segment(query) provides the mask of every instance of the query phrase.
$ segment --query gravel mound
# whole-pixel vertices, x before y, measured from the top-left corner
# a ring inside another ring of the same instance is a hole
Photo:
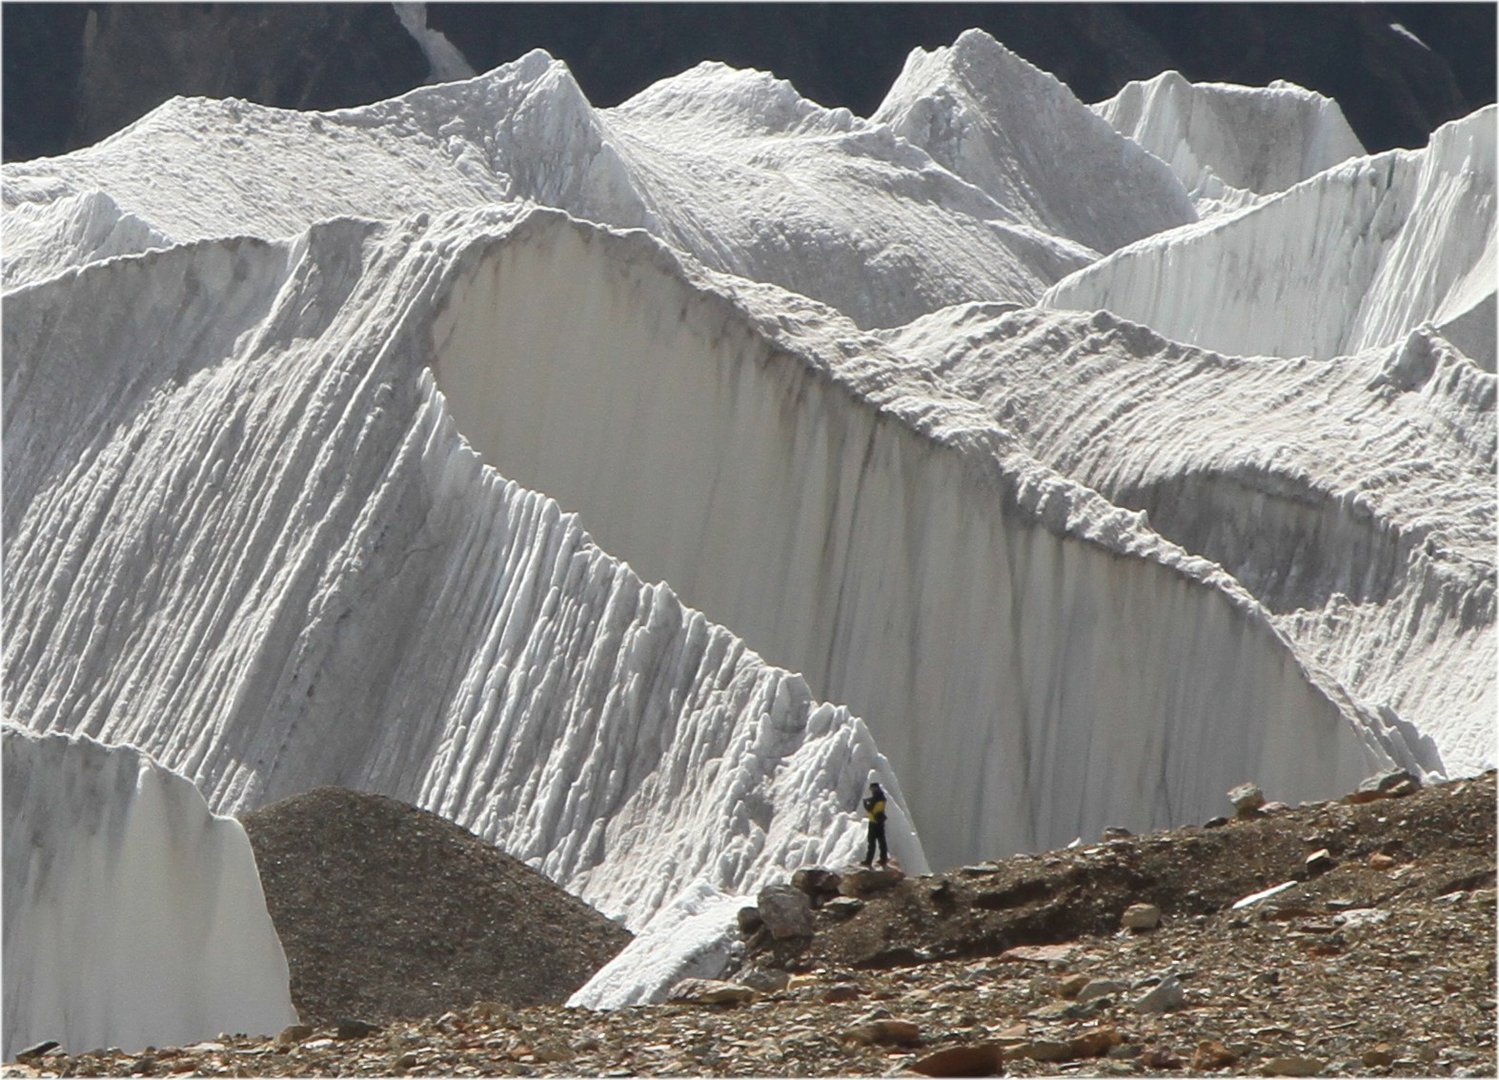
[[[484,1001],[520,1006],[562,1002],[629,942],[629,932],[529,867],[457,825],[431,813],[388,797],[323,787],[242,816],[256,856],[269,910],[289,960],[292,998],[305,1024],[331,1024],[347,1017],[382,1022],[396,1018],[432,1015]]]

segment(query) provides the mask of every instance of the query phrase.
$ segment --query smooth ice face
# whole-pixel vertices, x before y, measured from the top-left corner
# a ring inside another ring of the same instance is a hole
[[[1176,339],[1230,354],[1331,357],[1402,342],[1408,332],[1428,323],[1486,370],[1494,370],[1496,264],[1495,161],[1496,106],[1438,128],[1427,148],[1352,159],[1245,210],[1139,241],[1077,272],[1047,292],[1043,306],[1086,311],[1105,309]]]
[[[270,1035],[298,1019],[290,998],[288,964],[269,916],[250,844],[237,820],[212,815],[194,785],[129,747],[107,746],[85,737],[39,736],[6,723],[3,729],[4,809],[4,1058],[43,1039],[55,1039],[71,1053],[112,1046],[134,1051],[149,1045],[186,1045],[229,1030]]]
[[[1249,87],[1218,83],[1191,83],[1173,70],[1149,80],[1127,83],[1115,97],[1091,107],[1096,113],[1152,154],[1170,164],[1202,212],[1217,208],[1234,209],[1288,188],[1350,158],[1364,156],[1365,151],[1334,100],[1279,79],[1267,87]]]

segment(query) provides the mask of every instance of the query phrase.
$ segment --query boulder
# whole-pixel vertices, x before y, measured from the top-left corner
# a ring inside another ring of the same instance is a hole
[[[355,1018],[345,1018],[337,1021],[334,1028],[334,1034],[339,1039],[355,1039],[368,1037],[379,1033],[384,1030],[382,1025],[361,1019]]]
[[[1124,912],[1121,919],[1121,924],[1123,928],[1131,930],[1150,930],[1158,927],[1161,917],[1160,909],[1156,905],[1145,903],[1136,903],[1128,907]]]
[[[1102,978],[1090,980],[1077,995],[1077,1000],[1082,1003],[1101,998],[1124,993],[1128,988],[1123,982]]]
[[[840,890],[843,895],[857,897],[866,896],[888,889],[903,879],[904,875],[899,869],[892,867],[884,868],[860,868],[851,870],[842,876]]]
[[[1300,1077],[1314,1076],[1320,1073],[1326,1064],[1322,1060],[1301,1055],[1288,1055],[1274,1058],[1264,1064],[1264,1075]]]
[[[1022,1043],[1006,1050],[1005,1055],[1006,1060],[1027,1059],[1042,1062],[1062,1062],[1071,1060],[1075,1056],[1071,1042],[1043,1039],[1038,1039]]]
[[[1388,769],[1368,778],[1361,783],[1355,792],[1347,797],[1346,802],[1357,803],[1368,802],[1383,798],[1400,797],[1411,794],[1420,789],[1421,781],[1406,769]]]
[[[1322,848],[1306,857],[1305,866],[1308,873],[1315,875],[1324,873],[1333,868],[1337,863],[1328,849]]]
[[[1245,783],[1230,790],[1227,795],[1234,807],[1237,815],[1241,817],[1251,816],[1267,803],[1263,792],[1258,785],[1251,783]]]
[[[862,996],[863,991],[856,984],[846,983],[839,983],[827,988],[822,995],[823,1002],[827,1004],[836,1004],[855,1000]]]
[[[761,889],[757,897],[757,908],[761,919],[774,938],[781,939],[812,936],[814,926],[811,903],[806,894],[790,885],[772,885]]]
[[[997,1076],[1003,1073],[1002,1054],[998,1045],[992,1041],[974,1044],[947,1047],[924,1056],[907,1066],[911,1071],[923,1075],[937,1077],[964,1077]]]
[[[1117,1029],[1110,1027],[1102,1027],[1080,1032],[1071,1038],[1071,1048],[1074,1057],[1087,1058],[1104,1056],[1114,1047],[1122,1043],[1122,1038]]]
[[[773,993],[787,988],[792,977],[786,972],[771,968],[752,968],[739,974],[735,980],[739,985],[747,986],[760,993]]]
[[[1180,1008],[1185,1004],[1185,992],[1179,980],[1174,976],[1168,976],[1150,990],[1135,1003],[1135,1010],[1142,1013],[1162,1013]]]
[[[740,908],[737,914],[737,922],[741,933],[747,936],[751,935],[761,928],[764,924],[758,908],[753,906],[745,906]]]
[[[1170,1047],[1163,1045],[1158,1045],[1149,1048],[1141,1053],[1138,1060],[1140,1065],[1149,1070],[1179,1069],[1183,1067],[1183,1062],[1179,1055]]]
[[[825,903],[821,909],[839,918],[848,918],[863,908],[865,904],[863,900],[857,898],[840,896]]]
[[[1207,1071],[1230,1067],[1238,1061],[1238,1057],[1221,1042],[1216,1040],[1201,1040],[1198,1045],[1191,1059],[1191,1066],[1194,1072]]]
[[[840,874],[830,869],[819,867],[804,867],[794,872],[791,882],[792,886],[808,896],[814,909],[820,907],[829,899],[838,896],[842,879]]]
[[[745,984],[712,979],[694,978],[684,978],[674,985],[668,995],[668,1003],[712,1005],[726,1004],[735,1005],[751,1001],[756,997],[756,991]]]

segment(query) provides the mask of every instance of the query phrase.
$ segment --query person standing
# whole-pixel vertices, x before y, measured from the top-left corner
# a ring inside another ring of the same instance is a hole
[[[873,861],[876,845],[878,845],[881,868],[888,866],[888,852],[885,832],[886,810],[886,796],[881,786],[878,782],[870,784],[870,796],[862,801],[868,819],[868,837],[866,853],[861,865],[870,867]]]

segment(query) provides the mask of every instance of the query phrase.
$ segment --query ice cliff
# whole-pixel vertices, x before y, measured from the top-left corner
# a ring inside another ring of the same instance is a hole
[[[969,33],[948,49],[916,54],[875,119],[819,107],[769,75],[704,64],[599,111],[559,63],[537,51],[488,74],[358,109],[302,114],[229,101],[176,100],[98,147],[4,169],[4,710],[24,727],[125,741],[193,780],[217,812],[247,808],[328,783],[385,793],[459,820],[642,934],[577,1000],[597,1005],[646,1000],[674,977],[722,964],[738,898],[802,863],[847,860],[862,841],[855,800],[873,775],[892,790],[895,852],[909,870],[1215,815],[1228,788],[1250,777],[1286,801],[1339,794],[1388,763],[1439,773],[1492,763],[1494,379],[1481,332],[1493,313],[1493,113],[1439,130],[1428,150],[1352,159],[1204,222],[1172,169],[993,40]],[[1191,124],[1178,138],[1216,172],[1233,156]],[[1281,143],[1243,130],[1234,145],[1249,158]]]
[[[238,821],[212,815],[194,785],[129,747],[105,745],[83,736],[35,735],[8,723],[0,729],[4,779],[4,1057],[49,1038],[73,1052],[115,1046],[129,1050],[201,1041],[224,1031],[273,1034],[298,1019],[290,999],[288,965],[267,910],[250,843]]]
[[[1044,305],[1083,311],[1105,308],[1171,337],[1226,353],[1329,357],[1400,342],[1409,331],[1429,323],[1487,370],[1494,370],[1496,264],[1495,165],[1496,106],[1438,128],[1426,149],[1355,158],[1316,175],[1253,207],[1143,239],[1073,274],[1047,292]]]
[[[1264,88],[1217,83],[1191,83],[1173,70],[1149,80],[1128,83],[1111,99],[1091,107],[1121,133],[1171,166],[1202,212],[1220,208],[1234,209],[1257,201],[1257,197],[1277,193],[1365,151],[1334,100],[1279,79]]]

